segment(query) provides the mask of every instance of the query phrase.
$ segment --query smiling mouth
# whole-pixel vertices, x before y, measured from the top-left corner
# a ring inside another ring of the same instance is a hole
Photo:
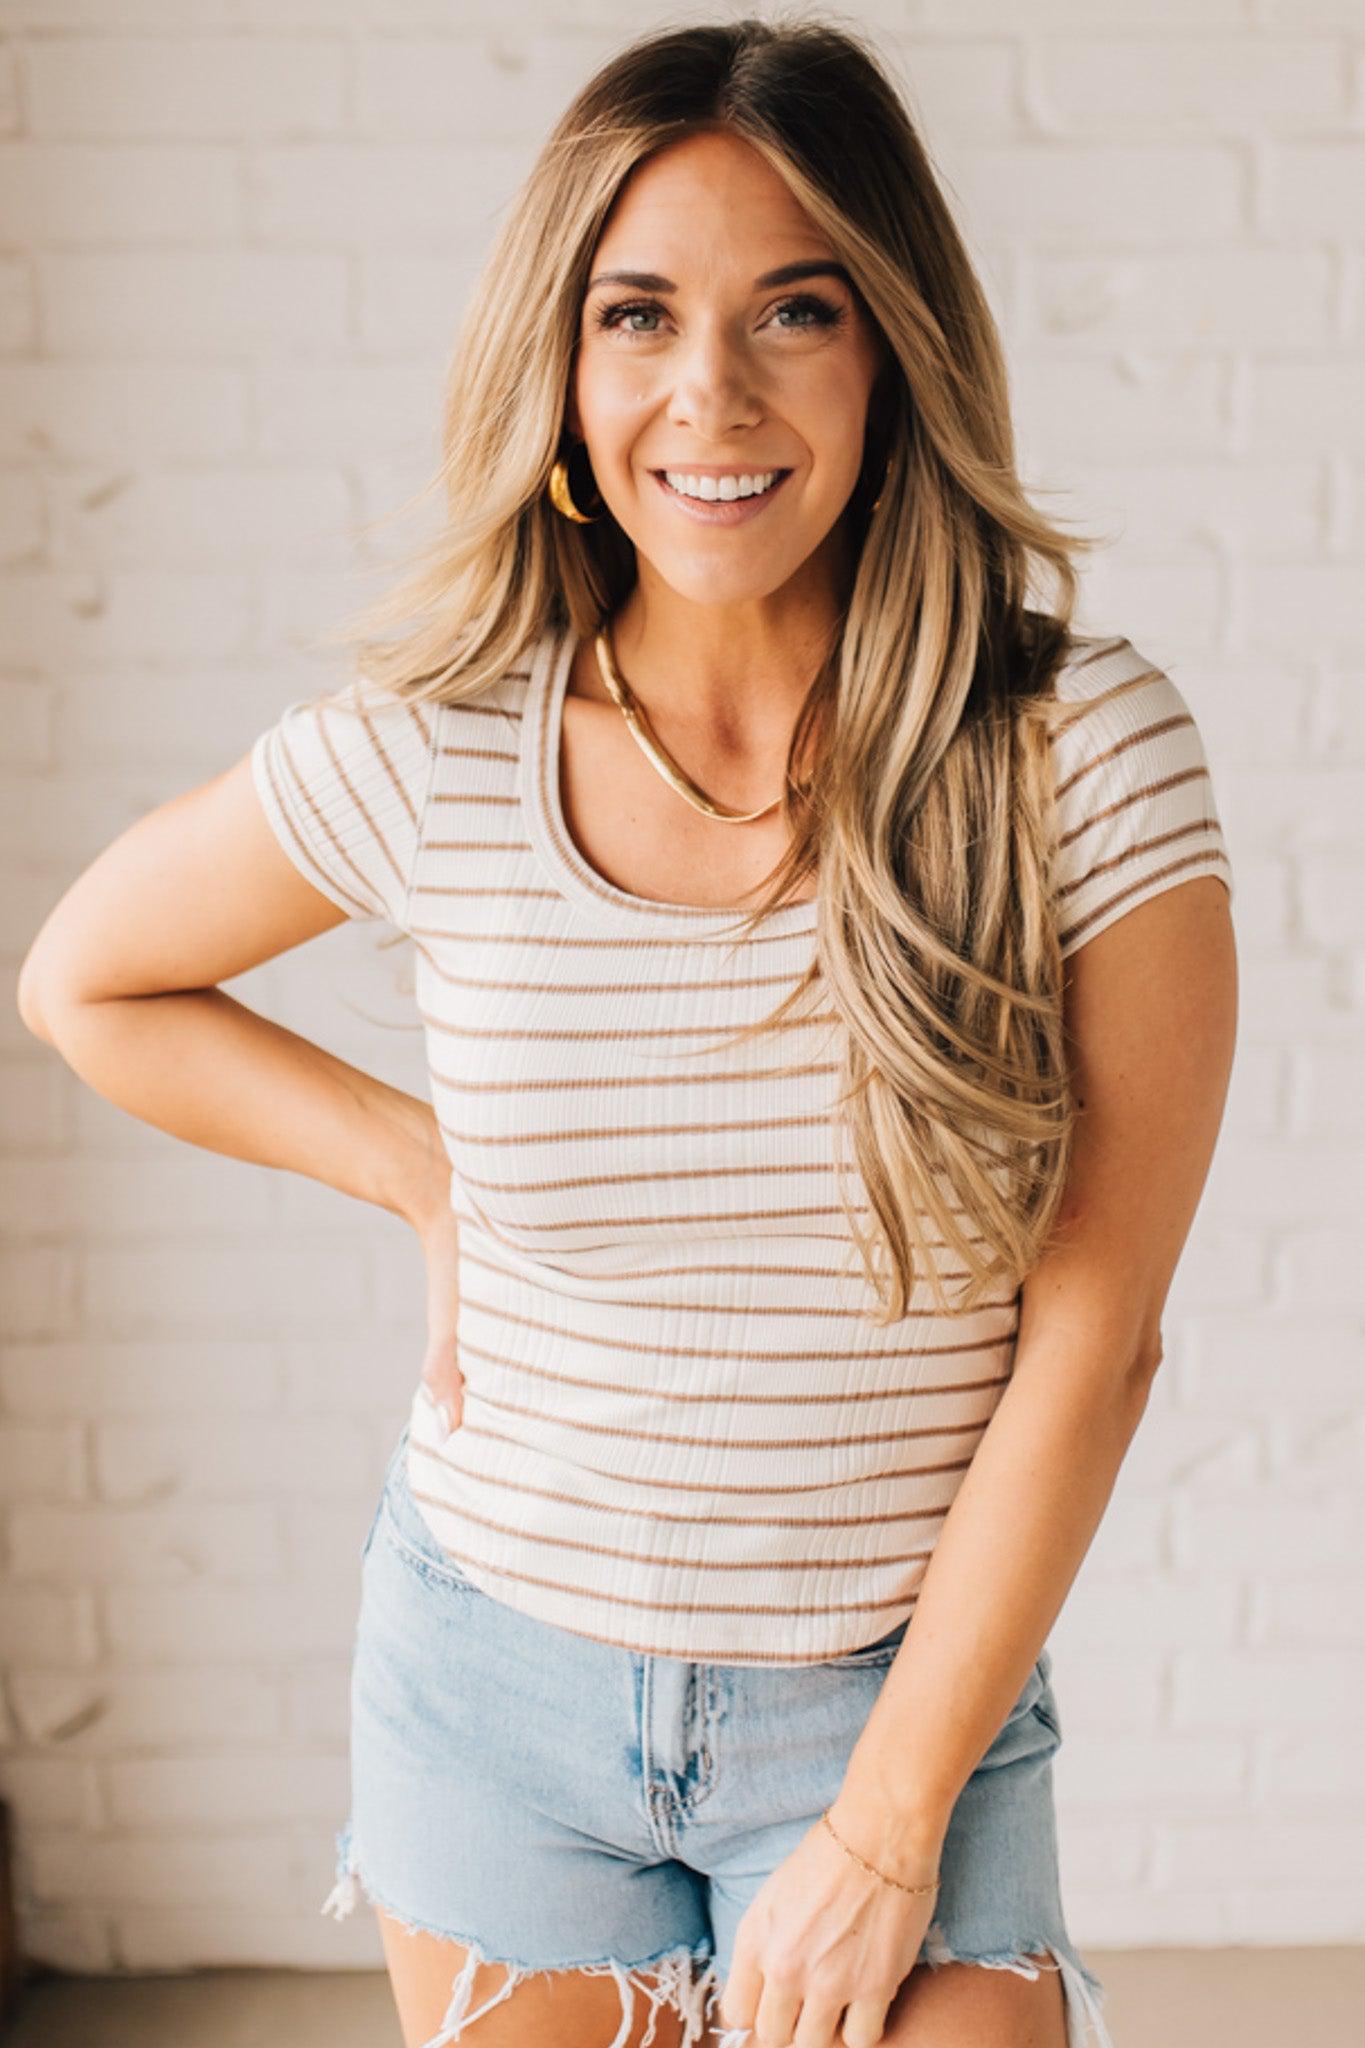
[[[790,468],[778,468],[773,471],[773,481],[764,490],[727,497],[703,497],[677,490],[669,483],[666,471],[656,468],[649,472],[655,479],[660,489],[677,506],[705,523],[727,525],[739,522],[757,514],[778,495],[794,471]],[[762,470],[732,474],[764,474]],[[702,474],[683,470],[680,474]]]
[[[726,475],[736,477],[772,474],[773,484],[767,488],[773,488],[792,473],[791,469],[772,465],[768,465],[751,470],[722,473],[690,470],[683,466],[674,466],[673,473],[688,476],[711,477],[719,483],[725,480]],[[650,473],[666,483],[669,472],[666,468],[653,468]],[[703,499],[699,502],[734,502],[733,500]],[[765,494],[763,492],[745,494],[751,497]]]

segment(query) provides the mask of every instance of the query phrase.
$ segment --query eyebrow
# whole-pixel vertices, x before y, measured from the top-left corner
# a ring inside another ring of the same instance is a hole
[[[754,280],[753,290],[760,290],[817,276],[831,276],[841,281],[851,290],[855,289],[851,274],[842,263],[825,259],[810,259],[787,264],[765,273]],[[676,283],[660,274],[642,271],[614,270],[600,273],[590,281],[585,290],[590,291],[600,286],[618,284],[660,293],[671,293],[678,290]]]

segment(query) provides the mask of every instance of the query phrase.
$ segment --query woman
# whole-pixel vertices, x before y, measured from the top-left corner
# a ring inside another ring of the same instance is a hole
[[[1236,992],[1228,865],[1199,733],[1175,684],[1126,640],[1074,634],[1075,548],[1027,503],[1015,472],[1002,357],[990,314],[907,115],[869,50],[841,27],[742,22],[647,35],[599,71],[560,120],[500,234],[451,363],[441,536],[409,583],[363,623],[417,622],[400,640],[364,642],[361,682],[291,706],[227,775],[141,821],[63,899],[25,965],[25,1013],[96,1088],[192,1142],[306,1173],[404,1216],[426,1250],[430,1346],[365,1545],[353,1681],[352,1800],[328,1911],[375,1904],[406,2043],[705,2044],[1078,2048],[1110,2040],[1060,1907],[1050,1772],[1060,1730],[1045,1639],[1098,1525],[1159,1364],[1161,1309],[1211,1161],[1232,1057]],[[248,1013],[212,985],[348,917],[387,920],[414,940],[433,1103],[408,1098]],[[1024,604],[1039,563],[1058,585],[1050,612]]]

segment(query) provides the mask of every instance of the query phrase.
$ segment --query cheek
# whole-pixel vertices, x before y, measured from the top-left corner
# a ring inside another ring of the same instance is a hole
[[[574,381],[575,396],[584,425],[608,430],[638,415],[641,409],[653,401],[648,376],[638,371],[632,374],[617,366],[603,365],[588,357],[581,362]]]

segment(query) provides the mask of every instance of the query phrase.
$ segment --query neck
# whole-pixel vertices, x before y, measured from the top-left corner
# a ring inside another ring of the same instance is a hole
[[[764,751],[788,735],[827,650],[834,625],[833,610],[811,606],[695,606],[673,597],[671,602],[645,601],[637,586],[607,626],[617,669],[649,713],[677,732],[704,735],[718,748],[737,753]]]

